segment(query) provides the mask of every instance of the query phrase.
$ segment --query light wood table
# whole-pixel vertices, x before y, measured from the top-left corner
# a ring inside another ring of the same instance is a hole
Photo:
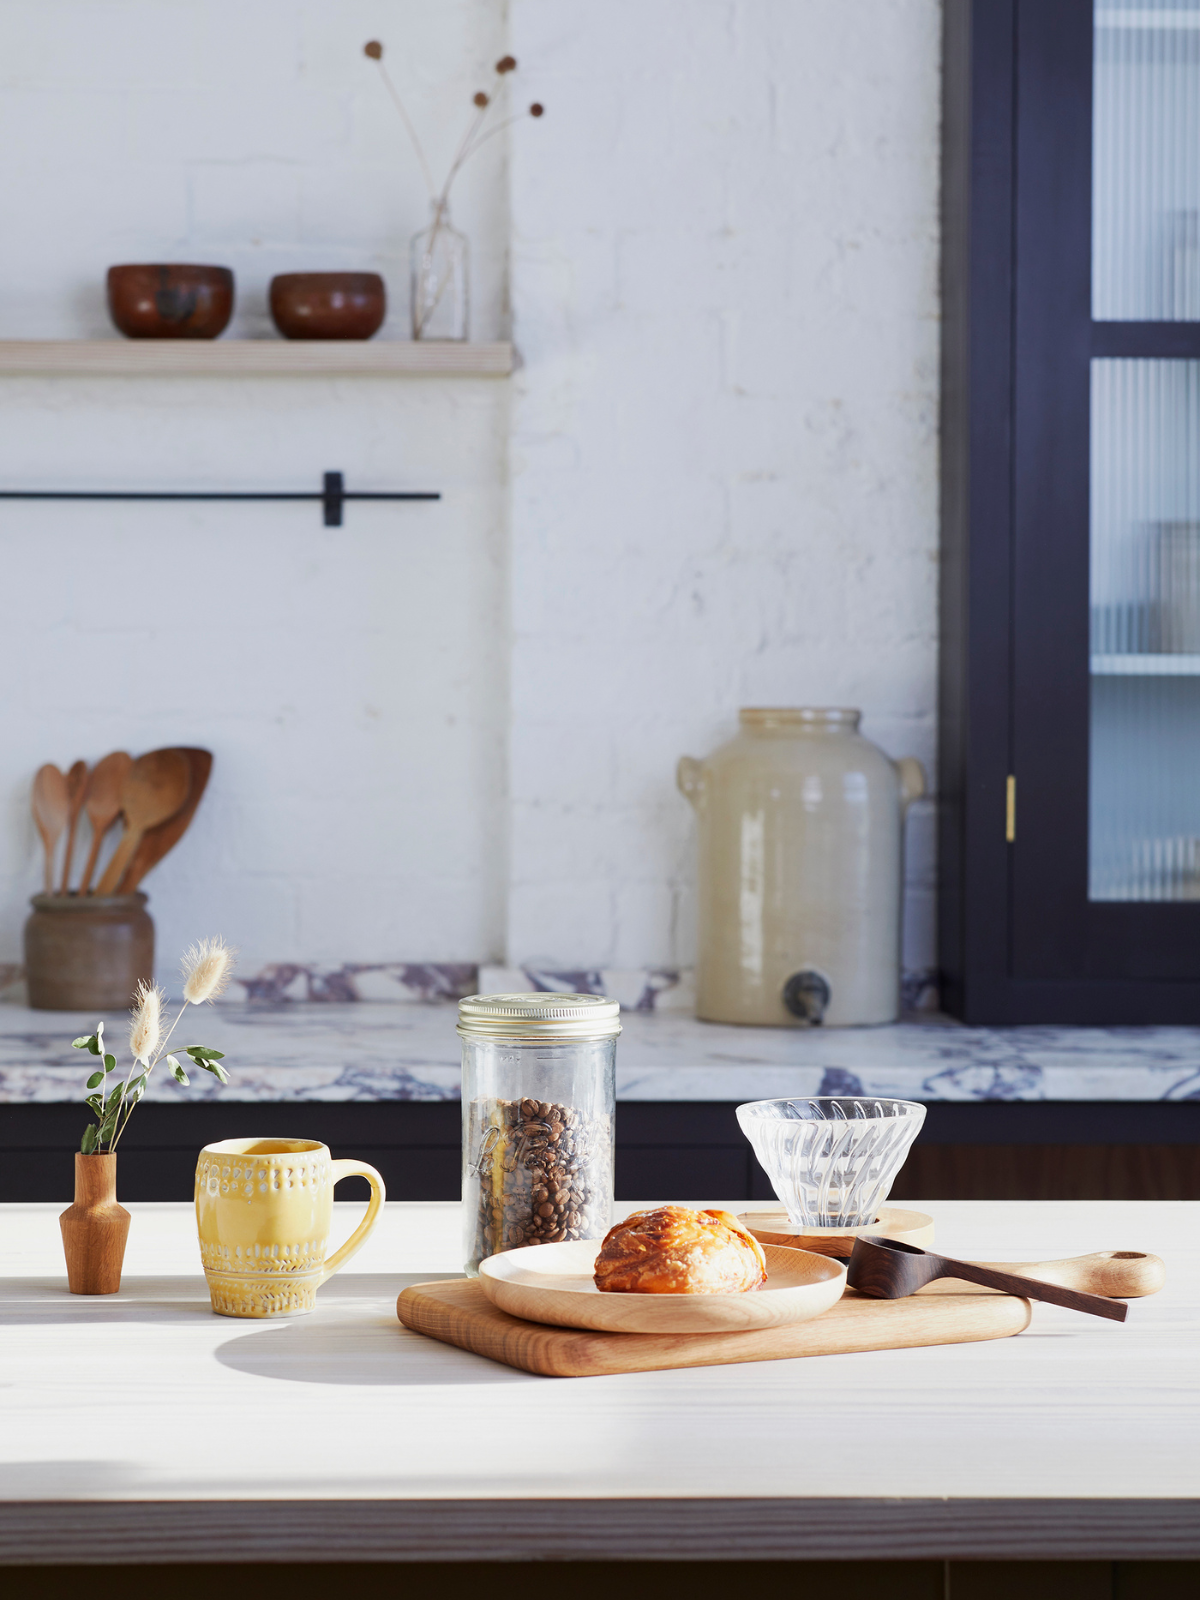
[[[1200,1544],[1200,1203],[932,1203],[941,1251],[974,1259],[1043,1259],[1107,1248],[1150,1250],[1166,1258],[1169,1285],[1159,1297],[1133,1303],[1125,1326],[1035,1304],[1031,1328],[1016,1338],[990,1343],[577,1380],[537,1379],[408,1333],[395,1320],[395,1297],[404,1284],[455,1273],[459,1257],[457,1205],[392,1204],[365,1250],[321,1292],[321,1309],[298,1320],[259,1324],[210,1314],[188,1205],[136,1205],[121,1295],[89,1300],[67,1294],[55,1206],[0,1207],[0,1562],[129,1562],[655,1558],[1198,1558]],[[361,1208],[339,1204],[334,1235],[347,1233]]]

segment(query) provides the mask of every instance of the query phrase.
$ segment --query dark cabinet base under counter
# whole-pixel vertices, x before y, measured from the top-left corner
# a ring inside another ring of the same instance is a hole
[[[1200,1199],[1200,1102],[1044,1102],[934,1103],[891,1196],[895,1199]],[[314,1138],[327,1143],[336,1157],[358,1157],[381,1170],[391,1199],[456,1200],[459,1196],[460,1106],[457,1101],[221,1103],[178,1105],[143,1102],[121,1145],[120,1198],[127,1201],[190,1200],[197,1152],[206,1143],[238,1134]],[[619,1200],[770,1201],[773,1193],[737,1125],[732,1103],[627,1102],[618,1104],[616,1186]],[[0,1203],[71,1201],[73,1160],[85,1114],[76,1104],[0,1105]],[[366,1182],[352,1178],[338,1189],[339,1199],[366,1198]]]

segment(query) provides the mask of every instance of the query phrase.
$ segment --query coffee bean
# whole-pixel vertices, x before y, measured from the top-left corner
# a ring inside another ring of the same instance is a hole
[[[562,1240],[601,1237],[608,1226],[607,1209],[602,1198],[610,1194],[611,1126],[609,1118],[591,1119],[577,1108],[527,1097],[519,1100],[477,1100],[470,1105],[464,1192],[468,1199],[475,1194],[475,1260],[497,1251]]]

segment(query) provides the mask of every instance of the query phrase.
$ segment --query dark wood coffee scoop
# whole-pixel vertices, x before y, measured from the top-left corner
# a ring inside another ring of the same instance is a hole
[[[1009,1294],[1043,1301],[1123,1322],[1128,1312],[1125,1303],[934,1254],[914,1245],[879,1238],[859,1237],[855,1241],[847,1272],[847,1285],[867,1297],[891,1299],[907,1296],[936,1279],[946,1277],[968,1281]]]

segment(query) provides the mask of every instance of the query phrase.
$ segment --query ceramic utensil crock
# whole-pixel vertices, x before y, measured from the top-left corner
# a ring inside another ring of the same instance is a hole
[[[384,1180],[375,1168],[356,1160],[332,1160],[328,1147],[316,1141],[282,1138],[231,1139],[207,1146],[200,1153],[196,1175],[195,1198],[202,1261],[214,1312],[234,1317],[263,1318],[304,1313],[313,1310],[317,1289],[358,1251],[377,1222],[385,1196]],[[366,1177],[372,1189],[366,1216],[347,1242],[326,1259],[335,1183],[354,1174]]]
[[[32,911],[24,927],[24,954],[30,1006],[35,1009],[97,1012],[120,1011],[130,1006],[138,981],[152,982],[154,961],[154,925],[146,909],[147,895],[141,891],[132,894],[86,895],[37,894],[31,898]]]
[[[697,1015],[711,1021],[779,1026],[881,1024],[897,1019],[900,1000],[900,929],[903,818],[910,802],[925,793],[924,771],[913,757],[895,763],[858,733],[860,712],[848,709],[742,709],[738,735],[703,762],[686,756],[678,763],[677,784],[696,810],[699,829],[699,944],[697,970]]]

